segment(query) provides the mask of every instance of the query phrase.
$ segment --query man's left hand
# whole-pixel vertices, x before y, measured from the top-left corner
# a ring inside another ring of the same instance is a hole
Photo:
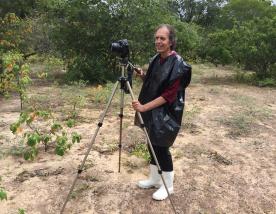
[[[136,110],[138,112],[145,112],[146,110],[145,106],[141,104],[138,100],[134,100],[133,102],[132,100],[132,105],[135,111]]]

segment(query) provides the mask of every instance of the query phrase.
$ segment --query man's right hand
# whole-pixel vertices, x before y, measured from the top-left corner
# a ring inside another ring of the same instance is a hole
[[[136,72],[137,76],[141,77],[143,80],[144,75],[145,77],[144,71],[140,68],[134,68],[135,72]]]

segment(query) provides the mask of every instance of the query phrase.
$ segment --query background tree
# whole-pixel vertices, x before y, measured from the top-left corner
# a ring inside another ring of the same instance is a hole
[[[7,0],[1,0],[0,3],[0,17],[4,17],[7,13],[13,13],[17,16],[21,18],[25,18],[25,17],[30,15],[36,7],[36,0],[23,0],[25,1],[19,0],[11,0],[13,1]]]
[[[29,48],[25,45],[25,39],[31,31],[30,26],[22,21],[22,20],[13,13],[7,13],[3,19],[0,18],[1,27],[0,25],[0,54],[1,62],[0,79],[0,94],[7,95],[11,92],[15,91],[19,93],[21,102],[21,109],[24,100],[26,96],[25,95],[26,85],[30,82],[28,65],[24,62],[24,58],[22,53]]]
[[[181,21],[186,22],[193,22],[202,26],[207,27],[212,26],[215,24],[217,17],[219,17],[224,4],[226,4],[227,0],[203,0],[199,1],[195,0],[178,0],[176,1],[172,1],[169,3],[171,8],[173,12],[177,13]]]
[[[272,4],[270,0],[230,0],[223,8],[221,12],[221,16],[219,18],[218,23],[219,21],[218,26],[221,28],[225,28],[230,29],[234,27],[234,25],[240,25],[245,22],[250,21],[257,18],[261,19],[265,17],[272,18],[275,16],[275,6],[272,6]]]
[[[235,42],[233,42],[232,52],[235,59],[241,63],[248,69],[256,71],[257,77],[261,79],[274,76],[274,72],[272,69],[272,65],[276,63],[276,52],[275,54],[276,46],[276,16],[272,19],[266,18],[260,19],[256,19],[245,23],[241,26],[235,26],[233,30],[239,39]]]
[[[161,23],[177,23],[176,18],[168,9],[167,1],[137,1],[127,1],[111,0],[106,2],[100,1],[69,1],[58,7],[60,8],[54,8],[49,19],[54,20],[53,24],[55,27],[52,32],[52,39],[62,54],[62,56],[68,60],[68,77],[71,79],[86,79],[92,82],[104,82],[115,75],[110,71],[114,69],[114,57],[112,57],[109,48],[110,44],[115,41],[126,38],[129,40],[131,52],[131,59],[138,63],[147,63],[149,59],[154,53],[153,38],[153,34],[155,27]],[[60,17],[56,18],[55,13],[62,14]]]
[[[115,41],[126,38],[129,42],[131,54],[130,60],[138,64],[144,64],[148,62],[150,57],[155,54],[153,34],[155,27],[162,23],[172,24],[176,27],[178,38],[177,51],[187,59],[209,61],[216,64],[236,64],[244,68],[253,70],[258,73],[258,78],[272,77],[275,66],[273,49],[275,49],[274,31],[276,8],[270,0],[166,0],[155,1],[141,0],[109,0],[105,1],[95,0],[47,0],[9,1],[3,0],[0,14],[3,20],[7,12],[16,12],[19,22],[7,26],[6,22],[0,26],[1,30],[0,50],[2,54],[7,51],[16,49],[26,57],[31,55],[44,53],[53,56],[60,57],[64,60],[68,80],[89,80],[90,83],[105,82],[116,77],[116,68],[117,60],[110,52],[110,44]],[[22,29],[28,29],[28,33],[24,34]],[[17,33],[9,34],[17,29]],[[8,46],[8,41],[13,46]]]

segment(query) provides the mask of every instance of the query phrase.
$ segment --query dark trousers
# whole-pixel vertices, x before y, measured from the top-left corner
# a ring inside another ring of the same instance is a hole
[[[173,165],[172,158],[171,154],[169,150],[169,147],[163,147],[152,145],[159,164],[162,171],[166,171],[168,172],[173,171]],[[150,164],[156,165],[154,158],[150,149],[148,145],[148,147],[151,158]]]

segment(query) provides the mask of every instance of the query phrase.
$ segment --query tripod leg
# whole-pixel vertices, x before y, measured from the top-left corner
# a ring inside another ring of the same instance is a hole
[[[120,106],[120,115],[119,113],[120,121],[120,129],[119,133],[120,131],[119,136],[119,167],[118,172],[120,172],[121,161],[121,157],[122,143],[122,132],[123,116],[124,100],[124,91],[125,90],[121,89],[121,93]]]
[[[165,188],[169,198],[171,204],[175,214],[176,213],[177,213],[174,205],[169,193],[164,177],[163,177],[161,168],[158,161],[151,142],[145,126],[143,125],[144,123],[141,115],[140,112],[137,112],[140,121],[140,125],[141,123],[143,127],[142,127],[147,139],[147,142],[149,146],[153,156],[158,169],[158,171],[160,175]],[[126,83],[132,99],[133,101],[135,98],[133,92],[130,85],[128,81]]]
[[[63,213],[67,203],[70,197],[75,185],[78,178],[81,173],[82,173],[84,165],[89,154],[91,150],[97,135],[103,123],[103,121],[109,108],[111,104],[111,102],[115,94],[119,82],[116,82],[114,86],[110,97],[106,107],[104,111],[100,116],[100,118],[97,129],[96,130],[87,150],[84,158],[78,170],[74,180],[72,184],[69,192],[64,203],[60,213],[62,214]]]

